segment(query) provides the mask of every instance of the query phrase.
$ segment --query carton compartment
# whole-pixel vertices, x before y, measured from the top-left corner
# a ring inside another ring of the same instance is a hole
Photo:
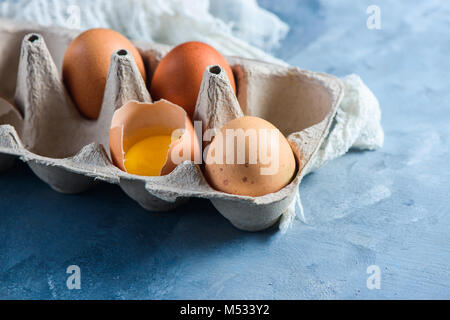
[[[61,159],[74,156],[86,145],[94,142],[108,147],[108,132],[114,110],[127,100],[136,99],[149,102],[150,98],[140,74],[135,72],[135,65],[132,56],[123,50],[112,55],[107,84],[105,90],[102,111],[97,120],[88,120],[81,115],[68,94],[61,79],[61,71],[58,70],[48,49],[44,37],[37,33],[30,33],[23,38],[18,67],[14,103],[14,107],[9,108],[19,110],[20,118],[13,121],[2,116],[8,113],[6,106],[3,102],[0,117],[0,123],[7,123],[14,126],[27,150],[42,156]],[[60,49],[57,54],[61,55],[65,53]],[[59,55],[58,60],[63,61]]]

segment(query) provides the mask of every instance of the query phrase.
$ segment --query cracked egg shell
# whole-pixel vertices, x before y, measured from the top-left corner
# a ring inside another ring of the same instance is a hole
[[[172,135],[172,139],[167,148],[168,149],[165,162],[161,168],[160,175],[166,175],[173,171],[177,165],[182,163],[183,161],[199,159],[201,152],[198,139],[194,130],[192,123],[184,109],[166,100],[160,100],[154,103],[141,103],[134,101],[129,102],[115,111],[112,121],[109,138],[110,150],[113,163],[123,171],[128,172],[125,164],[126,160],[126,155],[130,148],[152,135],[159,134],[167,134]]]

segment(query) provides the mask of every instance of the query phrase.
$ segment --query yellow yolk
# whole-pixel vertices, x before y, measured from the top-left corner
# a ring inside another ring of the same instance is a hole
[[[150,136],[138,142],[129,148],[125,155],[125,160],[124,165],[128,173],[146,176],[159,176],[162,168],[166,162],[168,152],[171,141],[171,135],[153,135],[155,136]]]

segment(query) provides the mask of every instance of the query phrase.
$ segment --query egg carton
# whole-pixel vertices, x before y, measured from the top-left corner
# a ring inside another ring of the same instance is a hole
[[[312,158],[327,135],[332,121],[343,95],[343,84],[336,77],[326,74],[236,57],[225,57],[233,70],[237,86],[237,98],[232,91],[227,78],[220,67],[209,67],[205,72],[196,107],[195,118],[203,120],[204,126],[218,128],[229,120],[242,114],[264,118],[276,126],[288,138],[297,160],[297,171],[291,183],[277,192],[257,197],[228,194],[212,189],[205,179],[200,166],[186,160],[166,176],[148,177],[133,175],[120,170],[110,161],[108,140],[111,121],[114,111],[130,101],[151,102],[151,97],[131,55],[126,50],[120,50],[112,55],[100,117],[96,120],[85,119],[79,112],[68,94],[61,80],[61,67],[65,50],[78,32],[64,28],[48,27],[1,20],[0,25],[0,119],[0,170],[6,170],[18,158],[27,163],[33,172],[55,190],[64,193],[79,193],[89,188],[98,180],[118,184],[124,192],[146,209],[152,211],[164,211],[172,209],[186,202],[193,197],[209,199],[217,210],[239,229],[250,231],[263,230],[273,225],[287,212],[297,196],[300,183]],[[134,42],[144,59],[149,80],[159,61],[170,48],[159,44]]]

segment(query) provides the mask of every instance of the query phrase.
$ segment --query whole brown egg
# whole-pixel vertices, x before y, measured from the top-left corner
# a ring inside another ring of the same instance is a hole
[[[248,116],[244,116],[228,122],[213,139],[206,152],[205,175],[211,186],[217,190],[232,194],[257,197],[276,192],[290,183],[296,173],[296,159],[289,143],[281,132],[269,122],[261,118]]]
[[[98,28],[88,30],[82,33],[73,40],[66,51],[63,62],[63,80],[67,89],[79,110],[86,117],[92,119],[98,118],[101,109],[111,56],[114,52],[121,49],[125,49],[132,55],[143,78],[146,82],[146,74],[143,60],[139,52],[127,38],[114,30]]]
[[[164,56],[156,67],[151,83],[150,90],[153,100],[166,99],[184,108],[191,117],[194,111],[203,76],[207,66],[214,65],[219,65],[225,70],[231,85],[236,94],[236,86],[232,70],[223,56],[214,48],[204,43],[192,41],[184,43],[177,46]]]

